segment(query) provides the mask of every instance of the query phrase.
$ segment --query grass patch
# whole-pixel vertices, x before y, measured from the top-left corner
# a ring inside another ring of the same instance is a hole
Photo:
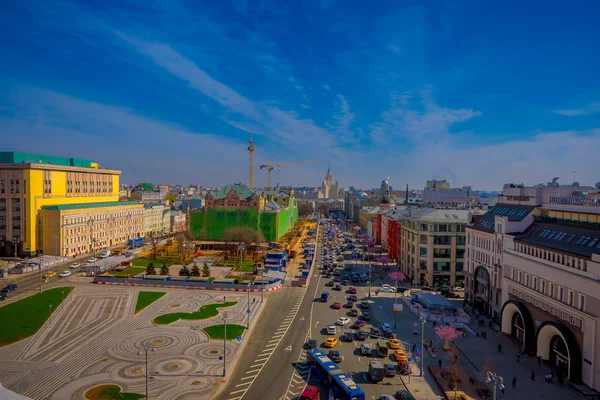
[[[237,302],[226,302],[224,303],[218,303],[206,305],[201,307],[198,312],[188,313],[172,313],[166,314],[159,316],[154,319],[154,323],[159,324],[170,324],[180,319],[189,320],[194,320],[205,319],[214,317],[218,315],[218,308],[232,306],[237,304]]]
[[[222,260],[215,264],[215,266],[220,267],[228,267],[233,268],[234,271],[239,271],[239,262],[236,260]],[[250,260],[243,260],[242,265],[242,272],[254,272],[254,261]]]
[[[136,275],[145,271],[147,269],[144,267],[131,267],[121,271],[111,271],[108,273],[119,277],[132,277]]]
[[[97,386],[89,390],[85,393],[85,398],[88,400],[135,400],[145,398],[145,396],[140,394],[134,393],[121,392],[121,387],[114,385],[100,385],[102,386]]]
[[[231,340],[235,339],[239,336],[241,336],[246,328],[244,326],[232,324],[227,324],[227,329],[226,331],[227,335],[226,340]],[[225,330],[223,325],[216,325],[204,328],[203,331],[207,333],[211,339],[223,339]]]
[[[165,292],[150,292],[140,291],[138,295],[135,312],[136,314],[166,294]]]
[[[0,342],[0,346],[4,346],[19,341],[35,334],[43,325],[50,316],[67,296],[72,291],[73,287],[62,287],[58,288],[53,288],[7,305],[0,308]]]

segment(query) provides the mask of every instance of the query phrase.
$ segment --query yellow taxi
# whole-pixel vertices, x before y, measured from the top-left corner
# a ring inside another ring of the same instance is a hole
[[[395,350],[393,353],[394,357],[397,362],[403,361],[407,361],[407,355],[401,350]]]
[[[326,346],[324,347],[330,348],[334,347],[338,342],[338,339],[334,337],[331,337],[327,338],[324,345]]]
[[[400,345],[400,341],[395,339],[393,339],[388,341],[388,346],[389,344],[390,349],[401,349]]]
[[[56,272],[53,272],[51,271],[44,274],[44,278],[50,278],[56,276]]]

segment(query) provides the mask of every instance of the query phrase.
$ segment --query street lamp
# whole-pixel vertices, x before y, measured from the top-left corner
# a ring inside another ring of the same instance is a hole
[[[248,304],[247,309],[247,329],[251,328],[250,327],[250,287],[251,281],[248,281],[248,287],[247,292],[248,296],[247,301]]]
[[[419,317],[421,324],[421,347],[424,351],[424,328],[426,321],[426,320],[422,314],[421,313]],[[422,377],[423,376],[424,360],[425,353],[426,352],[422,351],[421,358],[421,363],[420,372],[419,376]]]
[[[19,237],[15,236],[15,238],[14,236],[12,242],[14,245],[14,259],[15,259],[14,263],[15,268],[17,267],[18,257],[18,249]]]
[[[497,396],[497,388],[500,388],[500,390],[504,389],[505,386],[503,382],[503,378],[495,373],[491,371],[487,371],[486,376],[486,382],[489,386],[489,384],[493,384],[493,396],[492,400],[496,400]]]
[[[144,344],[142,348],[138,351],[138,355],[142,355],[144,352],[145,356],[145,381],[146,399],[149,399],[149,395],[148,380],[149,376],[148,365],[148,352],[152,351],[152,353],[155,349],[154,346],[150,343],[149,342]]]
[[[223,377],[227,376],[226,375],[226,339],[227,319],[228,315],[227,312],[223,312],[221,319],[223,320],[224,324],[224,328],[223,349]]]
[[[240,277],[240,282],[243,282],[242,262],[242,258],[243,252],[245,249],[245,248],[243,244],[238,246],[239,258]]]

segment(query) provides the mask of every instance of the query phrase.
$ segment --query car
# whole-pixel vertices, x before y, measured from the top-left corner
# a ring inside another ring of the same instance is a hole
[[[355,287],[351,287],[349,290],[349,293],[352,294],[357,294],[357,289]]]
[[[395,364],[386,364],[384,365],[386,377],[395,377],[397,373],[396,366]]]
[[[338,350],[331,350],[328,352],[328,356],[333,362],[338,363],[339,363],[343,360],[343,356],[341,354]]]
[[[371,319],[370,313],[365,311],[362,314],[361,320],[362,318],[365,321],[370,321]]]
[[[355,329],[359,329],[366,325],[366,322],[363,320],[357,319],[353,326]]]
[[[369,343],[365,343],[360,346],[362,356],[363,355],[371,355],[372,349],[370,344]]]
[[[410,392],[403,390],[398,390],[397,392],[396,390],[395,396],[396,400],[415,400],[415,398]]]
[[[355,282],[359,282],[359,278],[357,276],[353,276],[351,279],[351,281],[357,283]]]
[[[332,348],[333,347],[338,343],[338,339],[334,337],[330,337],[326,339],[324,346],[328,348]]]
[[[3,293],[8,293],[8,292],[16,290],[18,286],[16,285],[18,284],[10,284],[6,286],[0,291]]]
[[[81,266],[80,265],[79,263],[75,263],[73,264],[72,264],[68,267],[71,269],[75,269]]]
[[[357,295],[350,295],[349,297],[349,301],[356,302],[358,301]]]
[[[317,340],[313,339],[309,339],[304,345],[304,349],[308,350],[312,349],[316,349],[317,347]]]
[[[380,292],[394,293],[395,291],[395,289],[390,287],[382,287],[377,290]]]
[[[135,255],[133,254],[135,253],[131,252],[128,251],[122,254],[126,257],[131,257]]]
[[[340,284],[336,284],[334,288],[334,290],[341,291],[342,289],[341,285]]]
[[[332,304],[332,308],[335,309],[341,309],[341,303],[337,302],[335,302]]]
[[[353,308],[349,312],[349,316],[353,317],[357,317],[358,315],[358,310]]]
[[[335,325],[328,325],[326,329],[326,333],[329,335],[335,335],[337,332]]]
[[[393,339],[388,341],[388,346],[389,344],[390,349],[392,349],[396,350],[401,348],[400,341],[396,339]]]
[[[367,301],[361,301],[359,305],[360,308],[367,309],[369,308],[368,303]]]
[[[321,273],[321,275],[326,276],[327,275],[327,271],[326,270],[322,270]]]
[[[350,319],[346,317],[340,317],[336,322],[337,325],[345,325],[349,323],[350,321]]]
[[[395,400],[395,397],[392,395],[384,394],[380,396],[377,400]]]
[[[335,270],[337,271],[334,271],[334,276],[339,277],[341,275],[339,270]]]
[[[331,278],[332,276],[333,275],[329,272],[327,272],[326,275],[327,278]]]
[[[52,271],[50,271],[43,275],[44,278],[50,278],[56,276],[56,272]]]
[[[8,297],[7,293],[0,292],[0,300],[4,300]]]
[[[343,334],[343,337],[344,341],[349,342],[353,342],[354,340],[354,334],[352,332],[348,331]]]
[[[394,359],[398,362],[403,361],[407,361],[407,356],[405,352],[401,350],[395,350],[393,353]]]
[[[367,336],[368,336],[366,332],[362,330],[357,330],[355,335],[356,339],[357,340],[362,341],[366,340]]]
[[[325,286],[332,287],[334,286],[334,282],[331,280],[327,282],[326,281]]]
[[[380,328],[372,327],[370,329],[370,335],[375,336],[382,336],[381,331],[378,329]]]
[[[91,258],[86,261],[89,263],[91,263],[96,262],[98,259],[94,257]]]
[[[66,270],[62,272],[57,276],[60,278],[65,278],[69,276],[70,274],[71,276],[71,271]]]
[[[337,275],[334,279],[334,282],[339,283],[341,282],[341,278],[338,276]],[[335,273],[334,274],[335,276]]]

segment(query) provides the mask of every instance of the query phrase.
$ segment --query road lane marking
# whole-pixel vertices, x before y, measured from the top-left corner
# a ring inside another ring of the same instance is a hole
[[[239,387],[248,385],[250,383],[243,383],[236,385],[236,387]]]
[[[261,370],[262,368],[263,367],[252,370],[248,370],[246,373],[246,374],[253,373],[254,373]],[[246,384],[245,382],[244,384]]]
[[[245,380],[254,378],[254,375],[249,375],[251,376],[244,377],[239,380],[243,380],[241,381]]]
[[[235,392],[230,392],[230,396],[231,395],[242,392],[246,389],[240,389],[242,390],[233,391]]]
[[[254,368],[255,367],[264,365],[264,363],[257,363],[259,364],[255,364],[251,366],[250,367],[250,368]]]

